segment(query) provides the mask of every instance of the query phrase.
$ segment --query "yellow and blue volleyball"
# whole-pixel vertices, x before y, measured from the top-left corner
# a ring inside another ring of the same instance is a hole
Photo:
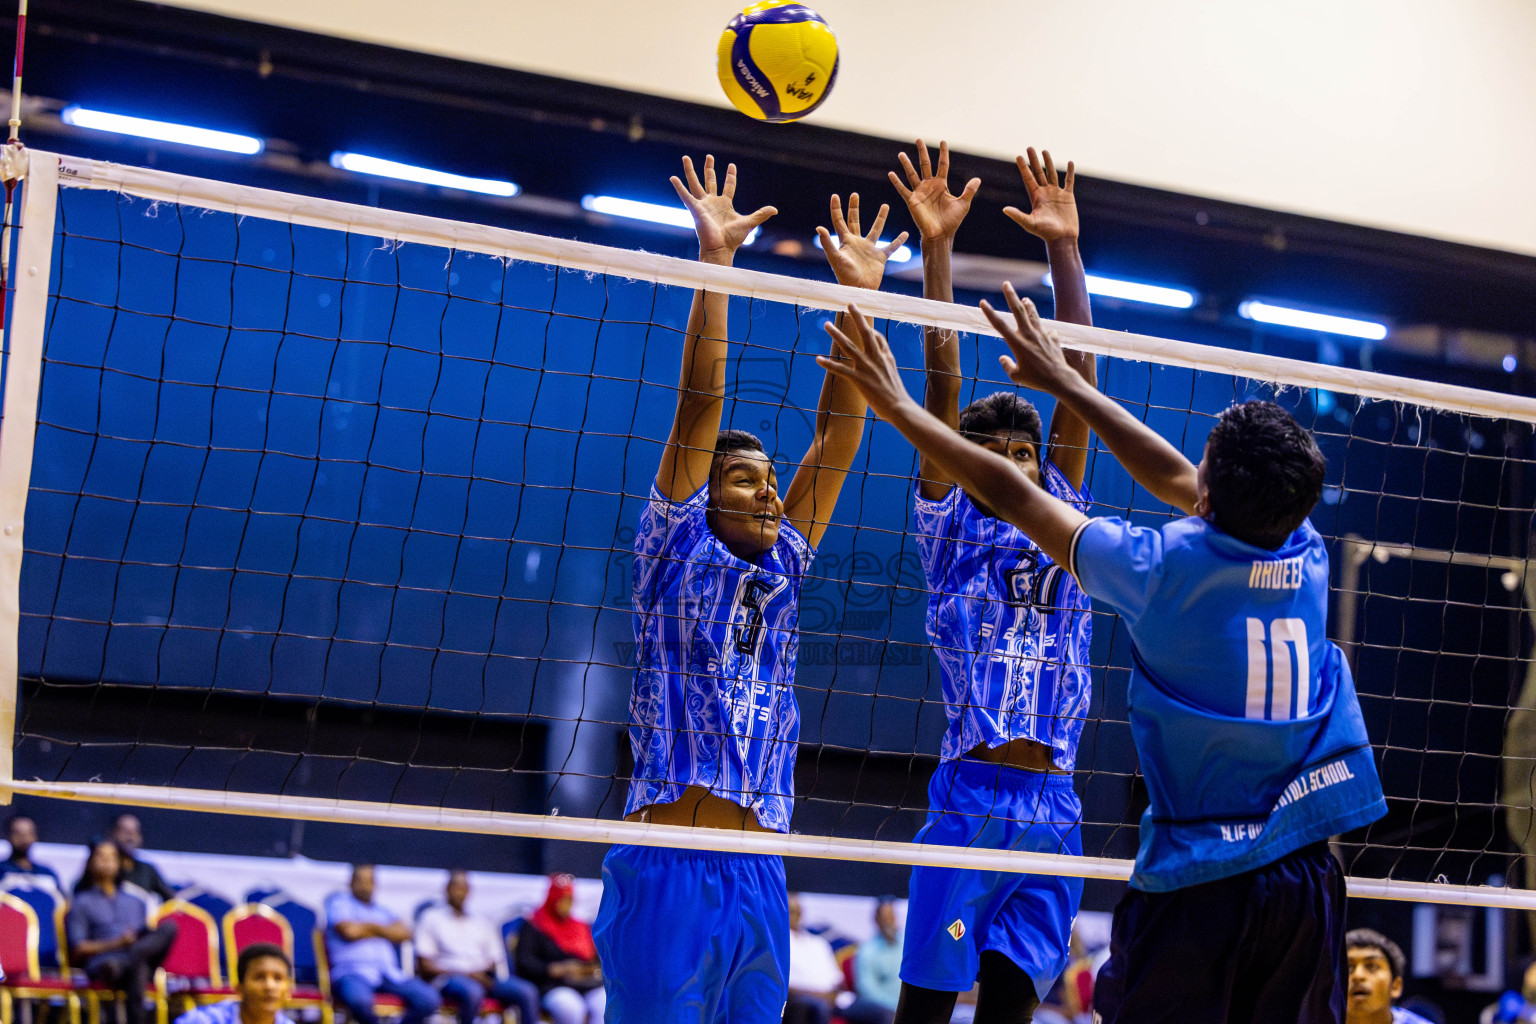
[[[838,48],[836,38],[821,16],[807,6],[787,0],[765,0],[753,4],[733,18],[722,35],[717,51],[717,69],[721,86],[735,107],[752,118],[773,122],[795,121],[815,111],[831,92],[838,71]]]

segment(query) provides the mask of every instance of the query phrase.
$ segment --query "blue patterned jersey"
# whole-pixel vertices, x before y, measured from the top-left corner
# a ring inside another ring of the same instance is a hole
[[[1091,519],[1080,527],[1072,540],[1071,567],[1087,592],[1119,613],[1133,641],[1134,662],[1128,693],[1132,733],[1151,803],[1143,817],[1133,886],[1153,892],[1176,889],[1256,869],[1304,846],[1374,821],[1386,808],[1348,663],[1326,634],[1329,570],[1325,541],[1307,521],[1274,551],[1248,545],[1193,516],[1151,530],[1113,518]]]
[[[793,683],[798,645],[797,626],[802,579],[814,555],[806,539],[786,521],[781,521],[778,541],[754,564],[734,556],[706,525],[706,487],[681,503],[667,501],[654,487],[636,532],[633,593],[638,665],[631,702],[630,738],[636,766],[624,813],[679,799],[686,786],[699,786],[752,810],[763,827],[787,833],[791,815],[799,718]]]
[[[1054,765],[1071,771],[1091,694],[1089,601],[1071,575],[1045,555],[1018,527],[980,512],[961,487],[955,485],[943,499],[933,502],[917,496],[915,506],[917,542],[930,596],[925,625],[941,666],[949,723],[942,743],[941,756],[953,759],[980,745],[995,748],[1022,737],[1051,747]],[[1042,483],[1048,492],[1086,512],[1088,497],[1078,493],[1052,463],[1042,467]]]

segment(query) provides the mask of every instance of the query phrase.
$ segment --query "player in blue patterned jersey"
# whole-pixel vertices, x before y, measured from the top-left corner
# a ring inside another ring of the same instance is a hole
[[[959,486],[939,463],[922,458],[915,504],[917,545],[930,594],[926,628],[942,670],[948,718],[940,765],[929,785],[929,813],[918,842],[1080,854],[1080,806],[1070,776],[1090,696],[1090,603],[1070,575],[1015,525],[996,517],[982,497]],[[949,1021],[958,994],[979,981],[977,1024],[1028,1021],[1067,963],[1071,929],[1081,896],[1080,879],[921,867],[913,869],[896,1024]],[[1031,403],[1011,392],[997,392],[959,409],[960,361],[955,333],[925,328],[926,409],[969,441],[1006,457],[1021,473],[1084,512],[1087,427],[1071,410],[1058,405],[1051,419],[1049,457],[1042,459],[1041,418]],[[1071,164],[1061,181],[1049,152],[1041,159],[1032,148],[1017,161],[1030,202],[1029,214],[1009,206],[1005,213],[1047,244],[1058,319],[1091,324]],[[918,139],[918,165],[899,155],[906,180],[890,174],[921,235],[926,298],[953,302],[950,251],[980,181],[973,178],[958,197],[948,191],[948,146],[941,142],[936,166]],[[1094,382],[1094,359],[1077,358],[1079,372]]]
[[[696,292],[685,335],[677,410],[636,536],[633,586],[638,665],[632,697],[630,738],[636,764],[625,807],[629,821],[788,832],[799,718],[793,689],[800,587],[863,435],[866,406],[857,389],[829,374],[822,386],[812,441],[781,498],[773,463],[756,437],[739,430],[720,430],[724,402],[728,299],[724,293]],[[607,1021],[777,1024],[787,998],[789,928],[784,869],[779,857],[615,845],[604,860],[602,901],[594,929],[608,993]],[[747,235],[775,212],[770,206],[744,217],[732,208],[737,172],[731,164],[717,190],[713,158],[706,158],[702,183],[685,157],[685,180],[671,181],[695,220],[702,262],[728,266]],[[850,196],[846,222],[838,196],[830,204],[837,240],[820,228],[826,256],[841,284],[878,288],[887,257],[907,235],[881,247],[877,241],[888,211],[883,206],[866,236],[860,233],[858,196]]]
[[[875,411],[1072,571],[1086,592],[1118,611],[1131,634],[1135,655],[1128,697],[1132,732],[1150,799],[1130,889],[1115,911],[1110,957],[1095,982],[1094,1015],[1106,1024],[1166,1021],[1342,1024],[1344,1016],[1344,877],[1326,839],[1382,817],[1385,805],[1348,664],[1326,637],[1327,547],[1307,519],[1321,494],[1326,464],[1311,435],[1272,402],[1246,402],[1225,410],[1212,429],[1200,467],[1077,375],[1033,309],[1008,287],[1013,323],[981,304],[1014,355],[1000,360],[1014,382],[1049,392],[1080,415],[1143,487],[1189,516],[1154,530],[1113,518],[1090,519],[1014,471],[1003,457],[964,442],[906,395],[886,341],[861,317],[850,317],[853,334],[829,326],[840,359],[822,359],[822,366],[857,383]]]

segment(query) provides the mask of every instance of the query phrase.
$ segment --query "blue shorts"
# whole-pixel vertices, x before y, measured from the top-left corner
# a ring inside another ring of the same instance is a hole
[[[911,878],[901,977],[908,984],[940,991],[969,991],[977,977],[981,952],[991,949],[1008,957],[1030,976],[1042,1001],[1067,963],[1071,933],[1084,885],[1080,878],[915,866]],[[962,758],[942,763],[931,780],[929,817],[915,841],[921,843],[1081,855],[1081,806],[1069,775],[1033,772]]]
[[[602,900],[592,933],[603,965],[607,995],[606,1024],[685,1022],[689,1024],[780,1024],[788,993],[789,937],[787,894],[783,863],[780,857],[615,845],[604,859]]]
[[[1094,1016],[1107,1024],[1135,1024],[1169,1020],[1172,1006],[1177,1020],[1191,1024],[1220,1024],[1235,1020],[1266,1024],[1344,1024],[1347,977],[1344,873],[1324,842],[1300,849],[1256,870],[1163,893],[1129,889],[1114,912],[1109,956],[1094,984]]]

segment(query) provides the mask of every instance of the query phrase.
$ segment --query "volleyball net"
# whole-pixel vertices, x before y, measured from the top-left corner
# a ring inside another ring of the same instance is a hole
[[[915,845],[947,715],[924,619],[928,599],[911,516],[916,455],[889,426],[872,424],[802,590],[796,694],[801,719],[792,835],[627,823],[629,697],[637,658],[630,587],[633,537],[673,415],[686,316],[695,287],[733,296],[724,424],[757,433],[784,471],[811,439],[827,317],[853,299],[878,321],[919,393],[923,324],[959,331],[967,400],[1003,389],[996,336],[977,309],[823,283],[34,152],[24,185],[7,329],[0,490],[0,726],[11,730],[4,783],[14,793],[161,807],[510,835],[1127,878],[1144,800],[1125,710],[1132,647],[1113,614],[1093,613],[1093,696],[1083,720],[1075,783],[1084,805],[1083,857]],[[1313,522],[1331,542],[1335,586],[1332,628],[1351,660],[1388,798],[1388,817],[1337,842],[1356,895],[1536,907],[1536,894],[1508,875],[1532,851],[1530,791],[1536,756],[1519,742],[1532,694],[1527,611],[1536,400],[1283,358],[1060,324],[1067,345],[1100,355],[1100,387],[1196,460],[1219,411],[1248,396],[1278,400],[1315,433],[1331,467]],[[1095,441],[1087,462],[1093,511],[1155,525],[1170,517]]]

